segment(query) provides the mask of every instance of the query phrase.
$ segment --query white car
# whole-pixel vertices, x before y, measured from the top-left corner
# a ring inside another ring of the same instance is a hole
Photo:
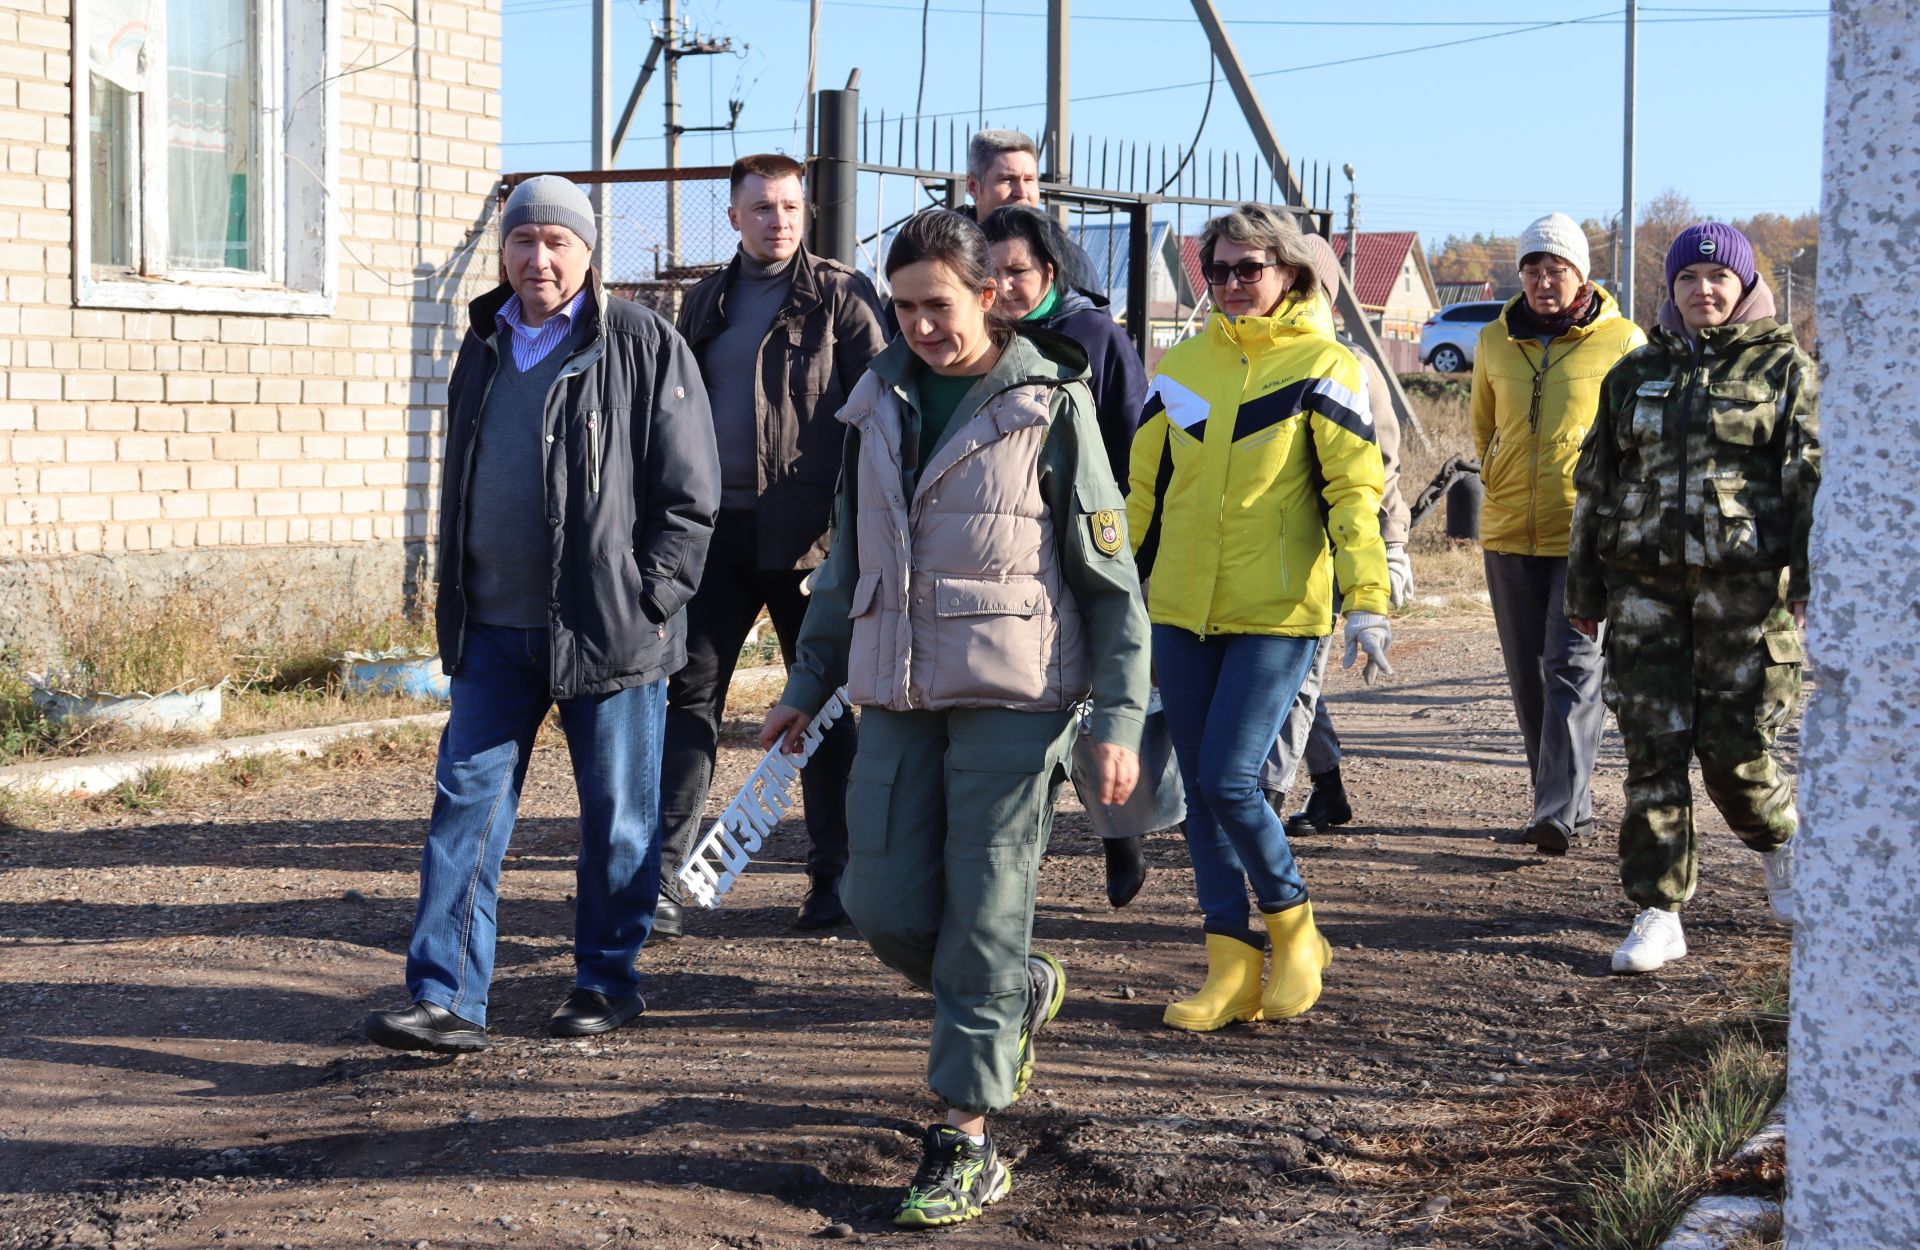
[[[1479,334],[1486,324],[1498,318],[1506,301],[1488,300],[1452,304],[1434,313],[1423,326],[1420,347],[1421,360],[1437,372],[1456,373],[1470,369]]]

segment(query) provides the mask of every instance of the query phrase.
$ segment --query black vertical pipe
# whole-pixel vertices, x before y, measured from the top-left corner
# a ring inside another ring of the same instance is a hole
[[[810,182],[813,201],[811,249],[817,254],[853,266],[857,257],[857,166],[859,113],[857,88],[819,91],[816,113],[820,124],[817,172]]]
[[[1150,341],[1149,308],[1149,249],[1151,230],[1150,209],[1142,203],[1126,207],[1129,218],[1127,303],[1127,331],[1144,363]]]

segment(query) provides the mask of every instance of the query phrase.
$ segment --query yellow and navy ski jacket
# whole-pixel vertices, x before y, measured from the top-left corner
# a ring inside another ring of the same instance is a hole
[[[1289,298],[1272,316],[1231,319],[1215,312],[1201,335],[1176,345],[1160,362],[1131,451],[1127,525],[1143,578],[1152,573],[1148,604],[1151,621],[1209,635],[1321,636],[1331,632],[1337,594],[1348,611],[1388,612],[1389,586],[1378,521],[1384,466],[1374,436],[1363,374],[1351,353],[1331,337],[1331,314],[1318,298]]]

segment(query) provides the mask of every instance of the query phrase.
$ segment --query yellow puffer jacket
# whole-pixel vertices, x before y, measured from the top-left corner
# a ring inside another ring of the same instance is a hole
[[[1336,575],[1348,611],[1388,612],[1389,588],[1378,516],[1384,474],[1360,369],[1353,356],[1331,337],[1331,316],[1322,301],[1290,299],[1272,317],[1210,317],[1203,333],[1174,347],[1160,363],[1131,452],[1127,523],[1143,578],[1152,571],[1148,608],[1152,621],[1203,634],[1322,636],[1332,629]]]
[[[1485,490],[1480,540],[1487,551],[1532,556],[1566,556],[1575,494],[1572,476],[1581,444],[1596,415],[1603,381],[1616,362],[1647,341],[1639,326],[1621,316],[1615,299],[1603,289],[1595,288],[1602,309],[1592,321],[1561,336],[1544,349],[1538,338],[1514,339],[1507,320],[1523,295],[1509,302],[1504,312],[1481,332],[1473,364],[1471,400],[1472,433]]]

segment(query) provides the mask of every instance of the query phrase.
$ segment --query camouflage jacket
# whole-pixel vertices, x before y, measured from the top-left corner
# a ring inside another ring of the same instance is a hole
[[[1577,495],[1570,542],[1565,611],[1572,616],[1600,619],[1607,615],[1606,570],[1679,573],[1690,567],[1735,573],[1788,568],[1788,600],[1804,600],[1808,594],[1808,540],[1820,470],[1816,367],[1778,320],[1763,318],[1750,323],[1707,329],[1695,343],[1664,329],[1654,330],[1647,345],[1625,356],[1605,378],[1596,419],[1582,445],[1574,476]]]

